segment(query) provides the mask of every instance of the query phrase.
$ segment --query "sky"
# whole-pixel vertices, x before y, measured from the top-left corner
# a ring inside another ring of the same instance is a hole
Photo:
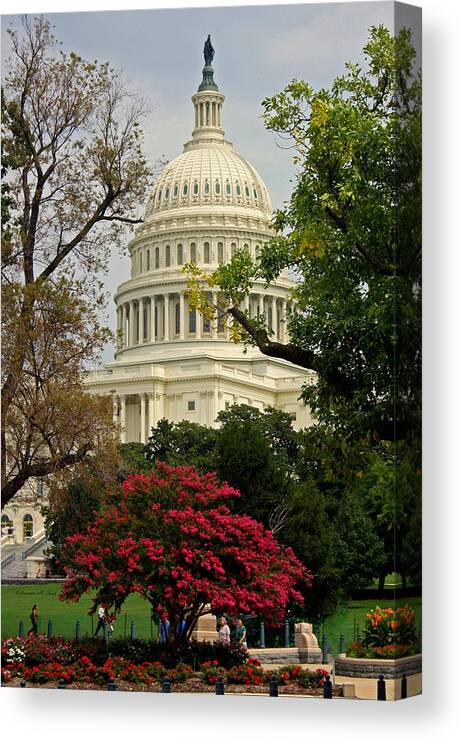
[[[193,128],[193,107],[190,99],[200,83],[203,63],[202,48],[206,37],[210,32],[215,51],[214,63],[215,79],[225,97],[222,121],[226,137],[234,143],[236,151],[252,163],[267,184],[274,209],[280,207],[290,195],[295,172],[291,152],[280,147],[274,134],[266,131],[261,116],[263,98],[277,93],[293,78],[304,79],[315,88],[330,86],[333,79],[343,72],[346,60],[361,61],[370,26],[381,23],[393,29],[393,5],[389,2],[219,7],[45,14],[55,26],[55,34],[67,52],[73,50],[85,58],[107,61],[122,73],[130,85],[145,96],[151,109],[146,121],[146,153],[152,163],[161,157],[169,161],[180,153]],[[114,254],[104,285],[113,294],[117,285],[129,276],[129,257]],[[7,27],[20,24],[20,16],[2,17],[2,58],[8,55]],[[109,302],[109,324],[114,330],[115,318],[114,306]],[[112,348],[106,348],[103,360],[112,359]]]

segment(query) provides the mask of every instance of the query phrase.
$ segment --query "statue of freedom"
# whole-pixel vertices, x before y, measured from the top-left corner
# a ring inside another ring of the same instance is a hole
[[[209,34],[206,41],[204,45],[204,51],[203,49],[205,64],[207,65],[211,65],[215,52],[215,51],[212,45],[210,37],[210,34]]]

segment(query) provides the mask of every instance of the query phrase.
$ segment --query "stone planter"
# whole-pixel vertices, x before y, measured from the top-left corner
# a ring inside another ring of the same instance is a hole
[[[398,659],[370,659],[347,657],[346,654],[339,654],[335,661],[336,675],[342,676],[362,678],[362,677],[377,678],[382,675],[386,678],[390,678],[394,679],[399,678],[405,673],[407,676],[417,674],[422,672],[422,653]]]

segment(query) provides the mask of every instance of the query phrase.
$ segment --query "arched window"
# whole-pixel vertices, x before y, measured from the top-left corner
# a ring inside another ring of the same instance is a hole
[[[162,190],[160,187],[158,194],[158,202],[162,201],[161,200],[162,194]]]
[[[209,194],[209,182],[207,179],[205,182],[204,188],[204,192],[205,194]]]
[[[180,304],[177,302],[175,306],[175,332],[176,334],[180,334]]]
[[[227,180],[226,187],[226,193],[227,195],[231,195],[231,185]]]
[[[190,262],[196,262],[196,256],[197,258],[196,251],[196,245],[195,243],[191,243],[190,248]]]
[[[166,245],[165,252],[165,266],[168,267],[171,265],[171,260],[170,245]]]
[[[203,332],[206,333],[210,333],[211,327],[210,319],[206,317],[203,317]]]
[[[220,182],[218,181],[216,181],[215,186],[215,192],[216,194],[220,194],[220,190],[221,190],[220,186]]]
[[[150,251],[148,248],[146,256],[146,270],[149,271],[150,269]]]
[[[28,514],[26,514],[23,518],[23,537],[24,539],[29,538],[33,536],[33,519],[32,515]]]
[[[203,262],[206,264],[210,263],[210,246],[209,242],[204,242]]]
[[[231,243],[231,257],[233,258],[236,253],[236,249],[237,249],[236,243],[232,242],[234,243]]]
[[[183,194],[185,197],[188,193],[188,184],[186,183],[184,183],[183,190]]]
[[[165,199],[168,199],[169,195],[169,188],[166,188],[165,195]]]
[[[178,185],[176,184],[174,188],[173,195],[176,199],[177,198],[179,189],[178,190]]]
[[[194,334],[192,333],[196,333],[196,310],[190,310],[189,313],[189,333]]]
[[[198,182],[195,182],[194,184],[193,191],[194,195],[197,195],[199,192],[199,187]]]
[[[253,186],[253,194],[255,199],[259,198],[258,197],[257,192],[255,186]]]
[[[244,250],[248,252],[249,252],[249,246],[246,242],[243,247]]]
[[[260,255],[260,246],[261,245],[257,244],[255,250],[255,255],[256,259],[258,259]]]
[[[241,194],[241,188],[238,182],[236,184],[236,192],[239,197]]]
[[[180,242],[177,246],[177,263],[178,265],[182,265],[183,263],[183,246]]]
[[[219,241],[217,248],[217,260],[220,265],[224,262],[224,250],[223,243]]]
[[[250,195],[250,193],[248,185],[246,183],[245,189],[245,193],[248,198]]]
[[[159,268],[160,266],[160,251],[159,247],[156,247],[155,250],[155,268]]]

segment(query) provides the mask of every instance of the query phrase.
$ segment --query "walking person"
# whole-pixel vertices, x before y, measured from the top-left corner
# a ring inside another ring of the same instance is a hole
[[[104,633],[104,628],[106,621],[106,611],[104,606],[101,604],[98,608],[98,623],[95,632],[94,636],[97,636],[100,629],[100,628],[103,629],[103,635]]]
[[[38,609],[36,604],[34,604],[32,608],[30,616],[31,624],[31,628],[28,633],[29,636],[34,635],[36,636],[38,633]]]
[[[159,628],[159,642],[162,644],[166,644],[169,638],[170,622],[166,613],[164,613],[161,617]]]
[[[227,623],[226,618],[222,616],[219,620],[219,629],[218,633],[219,637],[219,642],[223,645],[230,645],[230,629]]]
[[[236,634],[238,643],[246,649],[247,649],[247,642],[246,637],[247,631],[242,619],[240,617],[237,622],[237,630]]]

